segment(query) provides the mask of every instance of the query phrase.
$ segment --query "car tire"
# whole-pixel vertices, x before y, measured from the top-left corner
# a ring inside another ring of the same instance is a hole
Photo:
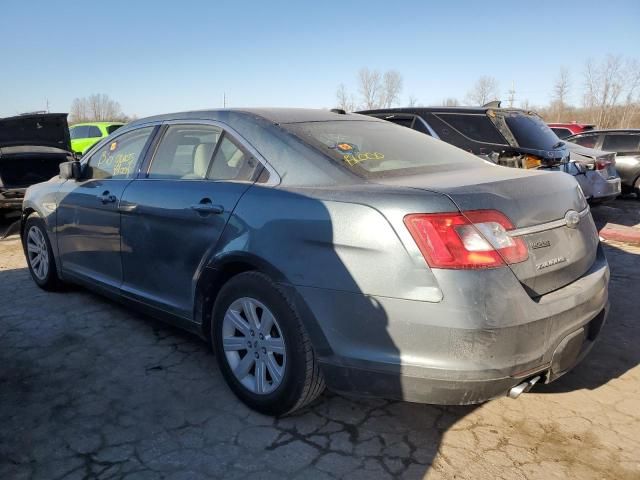
[[[640,200],[640,177],[639,177],[635,180],[634,185],[633,191],[636,195],[636,199],[639,200]]]
[[[228,385],[238,398],[251,408],[266,415],[281,416],[303,408],[320,395],[325,387],[323,376],[307,333],[293,304],[286,294],[266,275],[256,272],[245,272],[232,277],[222,288],[216,300],[212,316],[212,341],[220,369]]]
[[[48,236],[46,226],[44,222],[38,215],[34,213],[25,222],[23,238],[22,239],[23,247],[29,270],[34,281],[42,289],[51,291],[55,290],[59,290],[62,284],[58,276],[52,249]]]

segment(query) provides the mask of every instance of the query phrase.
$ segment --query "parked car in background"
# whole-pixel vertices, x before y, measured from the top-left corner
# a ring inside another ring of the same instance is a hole
[[[616,171],[616,153],[612,152],[606,152],[581,146],[567,141],[567,146],[570,152],[570,162],[567,166],[567,172],[573,174],[578,181],[586,197],[595,202],[602,202],[615,199],[621,194],[621,180]],[[576,169],[576,173],[573,173],[572,169]]]
[[[574,122],[568,123],[548,123],[548,125],[551,129],[560,139],[564,139],[570,136],[590,130],[594,129],[596,125],[590,124],[581,124]]]
[[[96,146],[81,161],[62,164],[59,179],[30,187],[24,201],[21,228],[24,250],[33,280],[44,289],[56,288],[62,281],[76,282],[151,312],[210,339],[225,380],[240,399],[262,413],[282,415],[305,406],[328,387],[336,391],[443,404],[471,404],[508,394],[516,396],[538,382],[550,382],[571,369],[591,348],[606,318],[609,271],[592,217],[581,190],[570,176],[542,171],[501,168],[429,136],[367,116],[306,109],[251,109],[188,112],[141,119],[129,124]]]
[[[13,210],[20,210],[26,188],[34,184],[48,180],[59,173],[59,164],[73,159],[71,151],[68,125],[66,112],[45,114],[29,114],[10,117],[0,119],[0,214]]]
[[[623,193],[635,193],[637,198],[640,199],[640,129],[612,129],[610,130],[593,130],[572,136],[567,138],[567,141],[586,147],[616,152],[616,169],[622,181],[622,189]]]
[[[566,142],[560,140],[537,114],[525,110],[509,108],[499,108],[499,101],[482,107],[427,107],[382,109],[357,112],[384,119],[403,126],[411,128],[456,146],[492,162],[503,166],[528,169],[545,169],[566,172],[575,178],[589,197],[599,201],[614,198],[620,193],[620,185],[613,179],[596,190],[592,188],[593,183],[601,183],[600,178],[586,178],[601,175],[572,164]]]
[[[103,138],[111,134],[124,125],[122,122],[92,122],[90,123],[83,123],[75,124],[70,128],[71,144],[73,151],[77,153],[83,154],[90,148]]]

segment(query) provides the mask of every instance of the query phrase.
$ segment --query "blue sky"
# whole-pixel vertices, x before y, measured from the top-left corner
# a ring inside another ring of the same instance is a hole
[[[548,103],[554,79],[563,65],[571,70],[574,102],[579,102],[583,67],[587,58],[602,59],[608,53],[640,58],[640,1],[632,1],[496,2],[448,1],[435,2],[357,1],[286,2],[275,0],[252,2],[232,1],[64,1],[3,0],[0,9],[0,117],[44,108],[47,98],[51,111],[68,111],[73,98],[104,92],[120,103],[125,113],[141,116],[173,111],[221,106],[224,91],[229,107],[258,106],[334,107],[336,87],[341,83],[356,93],[356,72],[362,67],[398,70],[404,78],[403,103],[412,95],[422,104],[438,104],[446,97],[462,98],[481,74],[498,78],[504,100],[513,80],[517,99],[539,104]]]

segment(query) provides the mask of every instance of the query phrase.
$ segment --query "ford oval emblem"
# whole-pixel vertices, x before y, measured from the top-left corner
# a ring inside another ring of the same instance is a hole
[[[579,224],[581,219],[580,215],[577,211],[573,210],[569,210],[565,215],[565,220],[567,227],[572,228],[577,228],[578,224]]]

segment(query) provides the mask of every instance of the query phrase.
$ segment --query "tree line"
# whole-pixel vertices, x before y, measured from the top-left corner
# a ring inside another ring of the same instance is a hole
[[[635,58],[625,58],[614,55],[609,55],[600,60],[588,60],[580,72],[571,72],[567,67],[562,67],[555,78],[548,105],[533,105],[525,98],[517,99],[514,83],[501,97],[500,84],[496,78],[486,75],[479,77],[461,101],[454,97],[443,98],[441,106],[482,105],[495,100],[502,100],[502,106],[515,107],[538,112],[546,122],[568,122],[589,123],[601,128],[640,128],[640,61]],[[406,101],[401,100],[403,81],[402,75],[396,69],[383,72],[362,67],[357,74],[357,93],[348,92],[344,84],[339,85],[336,92],[336,107],[349,111],[406,106],[410,107],[421,106],[414,95],[410,95]],[[580,102],[574,105],[570,100],[572,96],[580,98]]]
[[[124,114],[119,103],[105,94],[93,94],[86,97],[76,98],[72,101],[69,116],[69,123],[73,124],[87,122],[110,121],[127,122],[136,118],[133,116],[129,116]]]

